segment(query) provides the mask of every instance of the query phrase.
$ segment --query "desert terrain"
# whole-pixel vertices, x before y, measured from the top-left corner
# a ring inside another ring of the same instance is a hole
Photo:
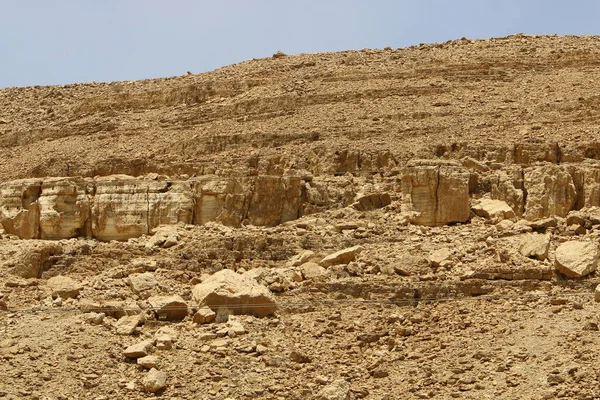
[[[64,400],[77,399],[316,399],[321,400],[388,399],[594,399],[600,397],[599,276],[596,272],[600,252],[600,36],[515,36],[478,40],[464,39],[410,47],[295,55],[278,53],[205,73],[151,80],[0,89],[0,399]]]

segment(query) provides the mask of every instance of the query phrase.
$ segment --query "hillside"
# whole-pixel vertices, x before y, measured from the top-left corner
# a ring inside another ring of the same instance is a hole
[[[600,37],[516,36],[481,40],[459,40],[407,48],[296,55],[274,54],[271,58],[250,60],[203,74],[139,81],[0,89],[0,399],[317,399],[321,400],[453,398],[478,399],[591,399],[599,397],[598,262],[600,255]]]

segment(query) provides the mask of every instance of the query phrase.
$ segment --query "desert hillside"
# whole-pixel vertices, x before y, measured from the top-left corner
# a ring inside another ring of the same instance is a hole
[[[271,58],[250,60],[206,73],[154,80],[0,89],[0,399],[317,399],[321,400],[454,398],[475,399],[590,399],[599,398],[598,261],[600,257],[600,37],[516,36],[481,40],[460,40],[405,48],[294,55],[277,52]]]

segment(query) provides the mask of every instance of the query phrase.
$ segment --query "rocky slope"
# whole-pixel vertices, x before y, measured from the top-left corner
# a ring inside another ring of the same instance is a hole
[[[268,59],[249,61],[204,74],[148,81],[0,89],[0,319],[0,398],[54,399],[231,399],[564,398],[591,399],[599,397],[597,285],[600,227],[600,138],[597,124],[600,39],[596,37],[536,37],[520,35],[500,39],[455,41],[407,48],[289,56],[279,53]]]

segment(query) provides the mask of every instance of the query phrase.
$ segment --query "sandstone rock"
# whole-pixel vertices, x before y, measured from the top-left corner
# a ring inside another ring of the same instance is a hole
[[[389,193],[375,193],[367,195],[358,197],[355,202],[351,206],[360,211],[367,211],[376,209],[384,207],[391,204],[391,198]]]
[[[350,384],[346,381],[342,379],[339,379],[328,385],[323,388],[316,396],[316,400],[351,400]]]
[[[91,312],[89,313],[84,314],[84,320],[88,323],[92,324],[93,325],[101,325],[106,315],[102,313]]]
[[[402,212],[417,212],[418,216],[413,219],[413,223],[420,225],[435,226],[444,225],[455,222],[466,222],[470,217],[469,200],[469,171],[455,162],[436,160],[417,160],[409,163],[402,177],[402,187],[403,195]]]
[[[303,264],[309,260],[314,254],[314,252],[310,250],[306,250],[293,257],[289,260],[287,264],[292,267],[299,266]]]
[[[7,234],[12,234],[24,239],[32,239],[39,238],[39,221],[40,213],[38,200],[41,193],[41,180],[37,179],[27,179],[10,182],[5,182],[0,185],[0,223]]]
[[[148,300],[159,320],[173,321],[182,320],[187,316],[188,312],[186,303],[180,295],[172,295],[170,296],[151,296]]]
[[[59,243],[53,242],[43,242],[28,242],[22,244],[15,255],[11,259],[4,263],[10,273],[23,278],[39,278],[45,265],[51,265],[50,261],[51,257],[62,253],[62,247]]]
[[[525,197],[523,189],[523,172],[521,168],[510,168],[502,171],[499,171],[490,177],[491,193],[491,198],[505,201],[512,209],[517,216],[520,217],[524,214],[524,199]]]
[[[202,307],[194,314],[193,318],[193,322],[200,324],[204,324],[213,322],[214,321],[216,317],[216,313],[211,309],[208,307]]]
[[[334,253],[327,256],[322,259],[319,264],[324,267],[327,267],[339,264],[346,264],[350,262],[355,260],[357,255],[363,250],[363,246],[352,246],[354,247],[347,248]]]
[[[254,280],[246,276],[242,276],[228,269],[224,269],[214,274],[203,282],[193,287],[192,292],[193,298],[201,306],[207,306],[217,313],[220,308],[224,308],[231,309],[234,314],[252,314],[258,316],[264,316],[272,314],[278,309],[273,294],[264,286],[260,285]]]
[[[43,239],[59,239],[70,238],[80,236],[91,236],[90,211],[90,197],[89,193],[94,189],[84,181],[65,178],[48,178],[43,181],[41,188],[41,195],[38,200],[40,212],[39,220],[40,236]]]
[[[150,370],[142,380],[142,384],[146,392],[152,393],[156,393],[166,388],[167,374],[152,367]]]
[[[526,168],[524,172],[524,187],[527,193],[527,197],[525,207],[525,218],[529,220],[534,220],[552,216],[557,216],[564,217],[572,210],[576,203],[577,199],[577,193],[573,180],[566,167],[557,165],[546,165],[548,166]]]
[[[137,315],[126,316],[119,318],[115,325],[117,335],[130,335],[134,333],[138,325],[140,325],[144,320],[143,314],[135,314]]]
[[[501,200],[483,199],[479,199],[472,207],[473,212],[477,215],[497,222],[501,220],[515,218],[515,214],[512,208],[505,202]]]
[[[160,358],[156,356],[150,356],[152,355],[143,357],[137,359],[137,364],[140,365],[145,368],[149,369],[154,368],[158,368],[160,362]]]
[[[304,279],[316,279],[327,275],[327,269],[316,263],[312,262],[309,262],[302,264],[301,269]]]
[[[69,277],[63,276],[56,276],[48,279],[47,284],[51,292],[52,298],[60,297],[64,299],[77,297],[81,291],[82,287],[80,283]]]
[[[575,241],[571,241],[561,244],[556,250],[555,266],[560,272],[569,277],[582,277],[596,270],[598,259],[598,246],[596,243]]]
[[[148,340],[143,341],[135,344],[128,347],[124,350],[123,355],[128,358],[135,358],[135,359],[149,355],[153,349],[152,341]]]
[[[128,277],[127,281],[131,289],[134,293],[139,294],[145,291],[149,291],[159,285],[155,278],[153,273],[147,272],[145,273],[132,274]]]
[[[428,258],[430,263],[432,267],[436,267],[437,268],[445,265],[446,261],[448,261],[452,254],[451,250],[447,248],[441,248],[431,253]]]
[[[172,349],[173,345],[173,338],[169,335],[158,335],[155,339],[155,344],[157,349],[162,350],[168,350]]]
[[[600,302],[600,284],[596,286],[594,292],[594,298],[596,302]]]
[[[551,234],[542,234],[534,233],[532,234],[527,234],[522,237],[519,249],[520,254],[526,257],[531,258],[535,258],[542,261],[547,259],[550,242]]]

